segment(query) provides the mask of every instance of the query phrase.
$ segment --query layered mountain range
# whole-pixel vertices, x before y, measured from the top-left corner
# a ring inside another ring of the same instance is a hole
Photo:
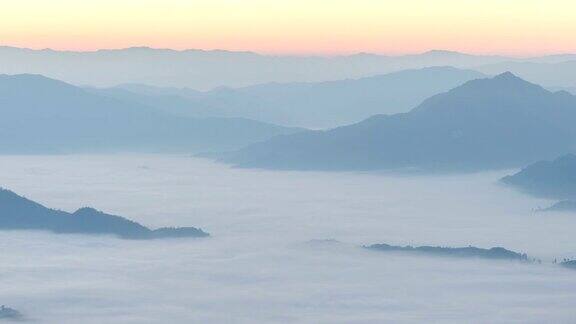
[[[249,144],[264,140],[277,135],[298,132],[302,129],[283,127],[241,118],[187,118],[171,114],[146,104],[99,95],[78,87],[56,80],[37,75],[0,75],[0,153],[5,154],[100,152],[180,152],[185,153],[218,150],[226,150],[237,149]]]
[[[241,150],[223,156],[222,161],[241,167],[279,169],[316,170],[369,170],[388,169],[473,170],[518,167],[543,159],[549,159],[572,151],[576,146],[576,97],[564,91],[552,92],[507,72],[492,78],[473,80],[451,90],[431,97],[409,112],[390,115],[377,115],[358,123],[325,131],[312,131],[276,137],[264,142],[251,145]]]

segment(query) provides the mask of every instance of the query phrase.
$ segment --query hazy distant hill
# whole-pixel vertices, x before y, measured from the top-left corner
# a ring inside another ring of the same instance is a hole
[[[528,258],[526,254],[514,252],[501,247],[495,247],[488,249],[479,248],[470,246],[457,248],[447,247],[423,246],[416,247],[408,246],[397,246],[386,244],[373,244],[375,245],[366,246],[365,248],[376,251],[387,252],[396,252],[414,254],[418,254],[434,256],[451,257],[476,258],[504,260],[528,261]]]
[[[559,87],[572,88],[576,87],[576,55],[558,56],[557,60],[550,59],[548,60],[536,60],[536,62],[504,62],[476,67],[477,70],[488,74],[496,74],[509,71],[528,81],[552,87]]]
[[[181,51],[140,47],[115,50],[101,50],[93,52],[81,52],[46,50],[34,50],[10,47],[0,47],[0,73],[13,74],[31,73],[43,75],[78,85],[108,87],[125,83],[139,83],[159,86],[188,87],[196,89],[205,90],[221,86],[238,87],[271,82],[312,82],[364,77],[406,69],[449,65],[457,67],[469,67],[507,61],[513,59],[499,56],[478,56],[446,51],[432,51],[416,55],[392,56],[361,54],[347,56],[325,57],[280,56],[264,55],[248,52],[189,50]]]
[[[531,194],[548,198],[565,199],[576,199],[576,155],[570,154],[560,157],[553,161],[541,161],[530,165],[513,175],[502,178],[502,182],[516,187]],[[557,206],[556,208],[567,207],[566,202]]]
[[[576,212],[576,201],[568,200],[564,200],[556,203],[551,206],[544,209],[539,210],[541,211],[548,212],[552,211],[553,212]]]
[[[301,130],[272,125],[245,119],[221,118],[197,119],[177,117],[140,103],[115,99],[94,94],[85,90],[59,81],[36,75],[0,75],[0,153],[54,153],[112,151],[187,152],[236,149],[280,134],[294,133]]]
[[[574,148],[576,143],[576,97],[564,92],[553,93],[516,77],[509,72],[490,79],[473,80],[448,92],[433,96],[408,113],[387,116],[383,115],[375,116],[359,123],[326,131],[313,131],[286,136],[277,137],[262,143],[258,143],[225,157],[224,161],[243,167],[287,169],[342,170],[364,170],[398,168],[407,168],[451,170],[472,170],[493,168],[516,167],[541,159],[557,156]]]
[[[470,80],[487,77],[479,72],[448,67],[433,67],[415,70],[408,70],[365,78],[311,83],[271,83],[235,89],[221,88],[206,92],[199,92],[184,88],[163,88],[133,85],[120,86],[115,88],[99,90],[101,94],[123,99],[144,102],[169,112],[184,116],[203,117],[243,117],[276,124],[314,128],[328,128],[357,122],[373,115],[406,112],[426,98],[438,93],[446,91]],[[136,93],[143,97],[138,98]]]
[[[560,262],[560,265],[564,267],[569,269],[576,270],[576,260],[572,260],[566,259],[564,261]]]
[[[176,116],[195,118],[208,118],[213,117],[236,118],[245,118],[242,116],[236,116],[220,114],[216,109],[199,98],[187,97],[188,93],[198,93],[198,97],[204,94],[187,88],[169,88],[140,85],[125,85],[109,88],[96,88],[86,87],[85,90],[92,93],[120,100],[126,102],[130,102],[148,106]]]
[[[576,95],[576,87],[546,87],[551,91],[565,91],[571,93],[572,95]]]
[[[200,229],[192,227],[178,228],[163,228],[155,230],[151,230],[137,223],[119,216],[109,215],[91,208],[82,208],[73,213],[71,213],[50,209],[7,190],[0,189],[0,230],[41,230],[59,233],[98,234],[109,234],[129,239],[147,239],[177,237],[204,237],[209,235]]]
[[[15,321],[23,321],[24,317],[22,313],[21,313],[15,309],[8,307],[4,305],[0,305],[0,320]]]

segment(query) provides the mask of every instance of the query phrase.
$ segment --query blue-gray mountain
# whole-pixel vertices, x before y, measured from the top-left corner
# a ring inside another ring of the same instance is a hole
[[[560,265],[566,267],[566,268],[576,270],[576,260],[565,260],[561,262]]]
[[[262,143],[258,143],[222,157],[222,161],[242,167],[280,169],[321,170],[366,170],[412,168],[428,170],[461,171],[517,167],[542,159],[547,159],[572,151],[576,146],[576,97],[566,92],[550,92],[539,86],[525,81],[508,72],[493,78],[474,80],[447,92],[433,96],[408,113],[389,115],[377,115],[359,123],[326,131],[312,131],[277,137]]]
[[[560,199],[569,199],[576,200],[576,155],[572,154],[568,154],[556,159],[552,161],[543,161],[537,162],[526,167],[514,175],[504,177],[501,181],[506,184],[513,186],[531,194],[542,197]],[[555,207],[568,207],[565,203]]]
[[[57,233],[96,234],[103,234],[114,235],[127,239],[149,239],[179,237],[205,237],[210,235],[198,228],[191,227],[175,228],[163,228],[152,230],[142,225],[119,216],[106,214],[91,208],[82,208],[73,213],[50,209],[16,194],[10,190],[0,189],[0,230],[39,230]]]
[[[294,133],[302,129],[289,128],[238,118],[215,118],[195,119],[178,117],[139,103],[115,99],[94,94],[80,88],[58,81],[36,75],[0,75],[0,153],[54,153],[112,151],[177,152],[187,152],[237,149],[248,144],[264,140],[276,135]]]
[[[540,210],[546,212],[548,211],[555,212],[576,212],[576,201],[568,200],[563,200],[556,203],[551,206],[544,209]]]
[[[486,77],[485,75],[475,71],[458,69],[451,67],[433,67],[415,70],[409,70],[365,78],[313,83],[271,83],[235,89],[229,88],[221,88],[206,92],[201,92],[183,88],[162,88],[139,85],[125,85],[109,89],[93,90],[105,95],[124,100],[131,100],[154,106],[174,114],[190,117],[242,117],[276,124],[314,128],[329,128],[357,122],[373,115],[406,112],[430,96],[447,91],[468,81]]]
[[[365,247],[368,249],[385,252],[417,253],[435,256],[460,257],[474,258],[495,259],[508,260],[527,261],[528,259],[526,254],[514,252],[501,247],[495,247],[488,249],[479,248],[470,246],[458,248],[446,247],[422,246],[417,247],[407,246],[397,246],[386,244],[375,244]]]
[[[21,320],[24,318],[23,314],[18,311],[17,310],[10,307],[4,306],[6,305],[1,305],[0,308],[0,320],[12,320],[14,321]]]

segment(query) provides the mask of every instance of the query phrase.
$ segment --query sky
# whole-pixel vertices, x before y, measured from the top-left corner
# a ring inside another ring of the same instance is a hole
[[[38,49],[45,48],[88,51],[104,48],[119,48],[139,46],[180,49],[188,48],[242,50],[276,54],[344,54],[362,52],[396,54],[420,52],[432,49],[456,50],[473,53],[483,53],[525,56],[555,53],[576,52],[576,2],[572,0],[287,0],[110,0],[87,1],[67,0],[2,0],[0,15],[0,44]]]

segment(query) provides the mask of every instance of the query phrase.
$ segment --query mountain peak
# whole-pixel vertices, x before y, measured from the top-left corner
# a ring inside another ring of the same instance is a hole
[[[524,82],[526,81],[522,79],[511,72],[509,71],[502,73],[494,77],[495,80],[516,80],[524,81]]]
[[[508,102],[510,107],[515,107],[524,106],[532,100],[536,98],[542,99],[545,96],[550,95],[550,92],[538,85],[529,82],[517,76],[510,72],[505,72],[494,77],[477,79],[469,81],[447,92],[428,98],[418,106],[411,111],[416,112],[433,112],[446,111],[447,107],[458,109],[465,107],[468,109],[473,106],[483,110],[487,109],[491,107],[502,106],[504,101]],[[461,104],[465,101],[466,105]],[[487,101],[491,101],[488,105]]]
[[[497,87],[502,87],[502,89],[508,89],[508,91],[517,91],[521,90],[526,91],[531,91],[541,93],[545,92],[549,92],[540,86],[531,82],[527,81],[511,72],[504,72],[488,80],[488,82]]]
[[[77,215],[87,215],[98,214],[102,214],[102,212],[90,207],[84,207],[79,209],[72,214]]]
[[[538,93],[542,94],[543,92],[550,93],[540,86],[525,80],[510,72],[505,72],[490,78],[473,80],[466,83],[460,87],[453,90],[461,89],[486,92],[499,93],[505,95],[512,93],[521,91],[525,92]]]

